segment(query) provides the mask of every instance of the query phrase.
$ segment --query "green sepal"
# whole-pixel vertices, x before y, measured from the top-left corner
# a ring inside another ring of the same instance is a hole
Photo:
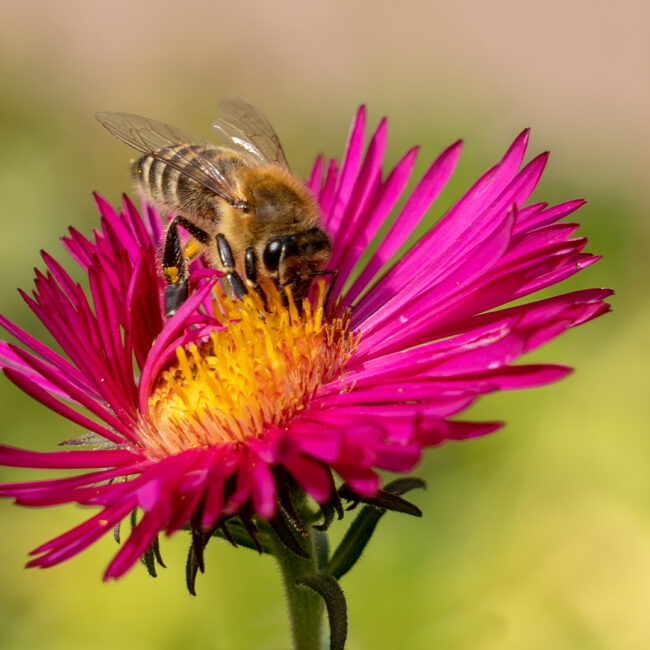
[[[271,527],[279,539],[286,548],[296,555],[309,560],[310,555],[309,551],[304,547],[303,543],[299,540],[294,531],[282,514],[282,511],[279,510],[275,517],[268,522]]]
[[[227,533],[221,528],[217,528],[213,531],[212,536],[227,541],[236,545],[263,553],[271,553],[265,533],[259,530],[255,533],[260,546],[258,546],[254,543],[242,523],[234,519],[230,519],[227,524],[224,523]]]
[[[322,514],[323,518],[322,523],[313,525],[313,528],[322,532],[327,531],[333,521],[335,513],[335,509],[333,504],[328,501],[320,506],[320,510]]]
[[[196,580],[199,570],[199,564],[193,544],[189,546],[188,555],[186,563],[186,584],[188,591],[192,596],[196,596],[196,590],[195,588]]]
[[[318,593],[324,600],[328,616],[330,632],[330,650],[344,650],[347,633],[347,607],[344,594],[336,579],[329,575],[315,574],[301,577],[296,579],[296,584],[309,588]]]
[[[323,517],[322,523],[313,525],[314,529],[324,532],[328,530],[336,514],[339,520],[343,519],[344,515],[344,510],[341,501],[339,493],[336,488],[330,471],[331,485],[331,491],[330,496],[326,502],[320,504],[320,512]]]
[[[141,563],[146,567],[147,571],[151,577],[157,577],[156,563],[162,567],[166,568],[161,555],[158,536],[156,536],[143,554],[139,558]],[[138,508],[131,511],[129,519],[131,531],[135,528],[138,522]],[[113,528],[113,534],[114,538],[119,545],[120,541],[120,523]]]
[[[146,568],[151,577],[157,577],[156,562],[165,569],[165,565],[160,554],[159,539],[157,535],[140,559]]]
[[[350,526],[332,556],[323,573],[338,579],[344,575],[354,566],[361,556],[374,532],[379,521],[388,509],[421,517],[421,511],[413,504],[398,496],[414,488],[426,488],[426,483],[420,479],[411,477],[396,480],[388,484],[374,497],[362,497],[349,491],[352,498],[355,502],[362,501],[368,503],[361,511]],[[342,496],[349,499],[344,486]]]
[[[154,554],[151,545],[140,558],[142,562],[146,568],[148,573],[151,577],[157,577]]]
[[[204,573],[205,568],[203,560],[203,551],[210,537],[207,534],[204,539],[199,539],[193,536],[193,543],[189,546],[188,555],[186,563],[186,584],[188,591],[191,595],[196,596],[195,584],[198,572]]]
[[[414,477],[407,477],[394,480],[371,497],[364,497],[352,491],[347,485],[343,485],[339,491],[340,496],[345,499],[354,503],[347,509],[353,509],[360,502],[368,504],[384,510],[389,510],[406,514],[418,517],[422,517],[422,511],[412,503],[398,496],[414,488],[426,488],[426,483],[421,479]]]

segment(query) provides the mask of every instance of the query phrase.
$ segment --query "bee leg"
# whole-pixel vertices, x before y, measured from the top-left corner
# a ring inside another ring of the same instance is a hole
[[[338,270],[328,270],[316,271],[312,274],[315,276],[323,276],[327,275],[334,276],[328,288],[326,296],[323,305],[323,309],[327,308],[338,274]]]
[[[227,280],[234,295],[241,300],[248,294],[248,292],[240,276],[236,270],[232,251],[224,235],[220,233],[216,236],[217,242],[217,247],[221,264],[226,274]]]
[[[245,264],[246,282],[249,287],[255,290],[262,300],[265,307],[266,307],[266,296],[258,281],[257,266],[257,262],[254,248],[250,247],[246,249],[245,256]]]
[[[163,275],[167,283],[164,296],[164,305],[166,316],[171,317],[186,300],[188,295],[188,275],[182,247],[178,233],[177,226],[181,226],[201,243],[207,243],[209,235],[183,217],[177,216],[168,224],[163,255]]]

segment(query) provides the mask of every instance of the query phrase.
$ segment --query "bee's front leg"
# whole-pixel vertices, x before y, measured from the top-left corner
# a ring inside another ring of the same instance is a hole
[[[220,260],[223,270],[226,274],[227,280],[235,297],[240,300],[249,294],[240,276],[235,267],[235,263],[231,247],[228,243],[226,238],[223,234],[219,233],[216,238],[217,242],[217,247]]]
[[[245,262],[246,282],[249,287],[254,289],[261,298],[266,307],[266,297],[264,291],[258,282],[257,261],[255,252],[253,248],[250,247],[246,249],[245,256]]]
[[[323,308],[326,309],[329,303],[331,297],[332,291],[336,282],[338,275],[338,270],[325,270],[317,271],[313,272],[313,276],[331,276],[332,278],[327,291],[323,305]]]
[[[188,293],[188,273],[183,251],[178,233],[178,226],[183,227],[190,235],[203,244],[208,243],[209,235],[197,226],[181,216],[176,216],[169,224],[167,229],[163,257],[163,275],[167,283],[164,296],[164,305],[166,316],[171,317],[187,299]]]

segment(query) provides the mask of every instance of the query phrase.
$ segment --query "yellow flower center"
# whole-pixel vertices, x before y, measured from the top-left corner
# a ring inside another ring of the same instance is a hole
[[[359,340],[349,330],[349,311],[328,310],[329,318],[325,318],[323,301],[324,285],[321,281],[313,307],[306,299],[300,314],[289,296],[289,307],[283,306],[281,298],[274,286],[264,285],[267,297],[266,306],[256,295],[237,302],[219,291],[213,302],[213,314],[223,327],[214,329],[204,340],[177,349],[175,361],[162,372],[149,399],[148,423],[142,427],[141,440],[151,455],[158,458],[196,447],[205,447],[221,443],[235,443],[259,436],[270,427],[283,427],[309,403],[321,385],[339,376]]]

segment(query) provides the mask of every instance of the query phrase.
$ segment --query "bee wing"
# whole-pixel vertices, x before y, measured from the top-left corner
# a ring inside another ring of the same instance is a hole
[[[180,145],[209,145],[206,141],[167,124],[132,114],[116,112],[100,112],[95,115],[99,122],[115,137],[137,150],[156,159],[177,170],[182,174],[191,178],[233,205],[242,201],[235,190],[220,170],[208,159],[191,147],[173,150]]]
[[[287,161],[278,137],[273,128],[265,117],[256,107],[233,95],[222,100],[219,106],[220,116],[212,125],[213,132],[228,146],[244,154],[246,158],[257,164],[266,164],[271,163],[278,164],[287,169],[289,168]]]

